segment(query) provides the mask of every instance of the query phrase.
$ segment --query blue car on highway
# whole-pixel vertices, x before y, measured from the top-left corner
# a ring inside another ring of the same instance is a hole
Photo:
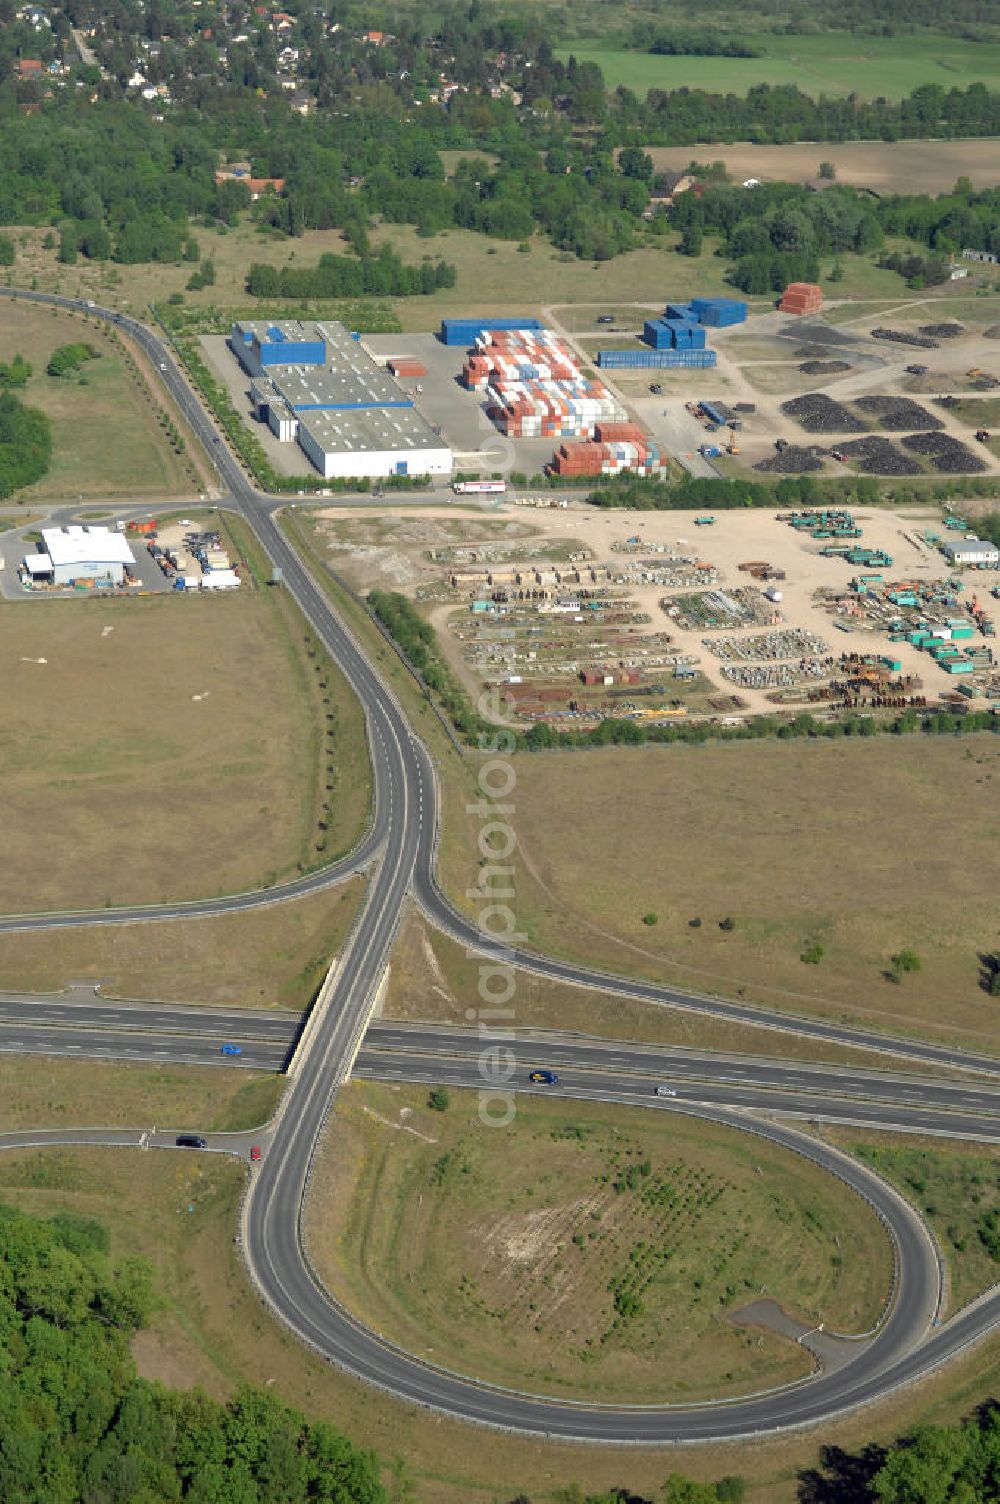
[[[230,1043],[224,1043],[221,1047],[221,1054],[228,1056],[240,1056],[242,1053],[242,1047],[236,1044]]]
[[[557,1084],[558,1080],[557,1075],[550,1071],[546,1070],[535,1070],[530,1073],[529,1077],[529,1081],[535,1084],[543,1084],[550,1085]]]

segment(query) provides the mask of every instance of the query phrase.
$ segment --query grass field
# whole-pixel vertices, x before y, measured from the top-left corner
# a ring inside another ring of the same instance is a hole
[[[0,1198],[43,1216],[65,1209],[101,1219],[111,1230],[113,1258],[138,1254],[151,1260],[164,1301],[149,1330],[138,1334],[134,1350],[143,1375],[222,1397],[242,1381],[252,1381],[316,1417],[325,1417],[360,1443],[375,1447],[388,1462],[398,1455],[407,1460],[414,1504],[491,1504],[524,1492],[538,1504],[562,1504],[557,1492],[578,1481],[586,1491],[623,1487],[655,1497],[670,1470],[704,1479],[740,1472],[748,1479],[747,1504],[796,1504],[798,1470],[815,1465],[821,1443],[854,1450],[872,1439],[884,1440],[921,1418],[942,1422],[967,1412],[1000,1387],[1000,1337],[988,1341],[932,1379],[882,1405],[813,1431],[738,1447],[686,1449],[584,1448],[527,1440],[445,1421],[352,1381],[305,1350],[267,1315],[248,1285],[233,1236],[244,1170],[223,1157],[102,1150],[70,1150],[54,1152],[21,1151],[0,1156]]]
[[[3,933],[0,937],[0,979],[5,990],[60,991],[70,982],[101,983],[108,996],[196,1003],[223,1003],[251,1007],[286,1007],[301,1011],[312,999],[333,956],[344,940],[363,896],[363,884],[359,878],[339,885],[330,891],[282,905],[211,918],[153,924]]]
[[[121,356],[100,327],[64,312],[16,304],[0,298],[0,360],[21,352],[33,367],[33,376],[19,393],[26,402],[43,410],[52,422],[53,455],[49,471],[39,482],[18,494],[18,500],[29,502],[59,498],[97,497],[142,499],[189,493],[194,489],[188,465],[172,451],[157,423],[145,384],[127,370]],[[47,376],[45,367],[55,347],[85,339],[101,352],[99,359],[85,363],[85,382]]]
[[[988,1144],[965,1144],[936,1138],[916,1139],[910,1136],[875,1134],[860,1141],[856,1132],[836,1130],[826,1136],[845,1147],[895,1185],[926,1218],[935,1233],[948,1273],[948,1295],[944,1314],[951,1314],[997,1281],[1000,1276],[1000,1257],[993,1257],[981,1235],[1000,1211],[1000,1151]]]
[[[731,1318],[764,1291],[798,1317],[843,1331],[865,1330],[877,1319],[890,1280],[890,1255],[884,1232],[867,1208],[836,1182],[798,1160],[728,1130],[676,1116],[519,1098],[515,1122],[500,1131],[477,1122],[473,1092],[454,1092],[447,1112],[428,1110],[426,1088],[354,1083],[339,1101],[335,1126],[311,1183],[305,1230],[314,1264],[333,1290],[361,1317],[402,1346],[463,1372],[536,1391],[648,1403],[763,1389],[811,1371],[811,1360],[801,1347],[769,1333],[735,1326]]]
[[[39,1127],[147,1127],[154,1123],[171,1127],[196,1127],[205,1131],[244,1131],[270,1120],[284,1086],[283,1079],[266,1073],[234,1069],[157,1066],[114,1062],[5,1054],[0,1057],[0,1131]]]
[[[180,599],[173,594],[130,600],[74,600],[2,607],[7,729],[0,736],[4,762],[6,820],[11,837],[0,883],[0,907],[8,911],[198,896],[256,886],[318,861],[317,838],[326,842],[328,858],[354,843],[367,815],[367,763],[361,712],[341,679],[319,656],[305,655],[301,619],[284,592],[245,588],[224,597]],[[333,793],[326,794],[326,748],[331,759],[343,760]],[[321,837],[317,826],[323,804],[330,829]]]
[[[613,38],[576,42],[556,49],[556,55],[566,61],[572,52],[579,62],[595,62],[601,67],[608,90],[623,85],[643,97],[648,89],[703,89],[711,92],[744,94],[757,84],[794,85],[807,95],[847,95],[856,93],[865,98],[901,98],[923,84],[937,83],[944,88],[964,88],[973,82],[993,83],[1000,71],[1000,44],[969,41],[927,33],[885,38],[840,32],[806,36],[782,36],[767,32],[748,36],[763,55],[752,58],[659,56],[622,49]]]
[[[993,737],[964,740],[903,738],[833,743],[783,742],[556,753],[516,759],[515,822],[518,838],[515,913],[531,944],[574,959],[799,1011],[855,1020],[892,1032],[918,1032],[989,1050],[996,1048],[995,1008],[980,985],[980,954],[997,946],[998,823],[991,811],[991,784],[1000,771],[1000,746]],[[459,896],[477,880],[470,817],[463,813],[468,791],[456,778],[445,794],[442,870],[448,891]],[[883,977],[892,955],[903,947],[917,951],[923,967],[894,986]],[[820,965],[803,965],[800,956],[815,941],[825,948]],[[734,930],[718,927],[731,916]]]

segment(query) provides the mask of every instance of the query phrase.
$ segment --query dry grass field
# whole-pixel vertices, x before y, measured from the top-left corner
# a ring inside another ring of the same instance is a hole
[[[283,1089],[283,1078],[265,1073],[235,1069],[168,1066],[0,1054],[0,1132],[27,1128],[112,1127],[147,1127],[154,1123],[176,1127],[195,1126],[205,1131],[243,1131],[270,1120]]]
[[[188,465],[171,449],[155,419],[153,406],[142,379],[131,374],[100,326],[65,312],[0,300],[0,359],[7,360],[19,352],[33,365],[33,375],[18,395],[47,414],[52,424],[53,452],[50,470],[40,481],[17,495],[24,502],[79,497],[143,499],[191,493],[194,488]],[[101,352],[100,357],[83,367],[85,382],[47,376],[45,367],[55,347],[79,341],[88,342]]]
[[[707,1049],[886,1068],[886,1055],[796,1037],[782,1031],[725,1023],[681,1010],[608,996],[596,990],[559,984],[523,971],[516,976],[516,992],[509,1005],[514,1013],[513,1026],[525,1050],[532,1048],[523,1037],[533,1031],[562,1030],[587,1035],[703,1050]],[[476,996],[480,963],[450,938],[430,928],[418,913],[411,911],[405,918],[395,946],[381,1016],[406,1021],[436,1021],[467,1028],[469,999]],[[0,961],[3,956],[3,940],[0,936]],[[534,1047],[544,1055],[544,1045]]]
[[[764,1291],[798,1318],[842,1331],[864,1331],[876,1320],[890,1282],[890,1254],[883,1230],[863,1203],[806,1163],[728,1130],[678,1116],[518,1098],[516,1120],[504,1130],[484,1126],[476,1117],[474,1092],[453,1092],[446,1113],[428,1109],[426,1088],[355,1083],[344,1094],[310,1189],[305,1236],[323,1280],[364,1320],[408,1349],[474,1376],[539,1392],[647,1402],[741,1393],[786,1382],[811,1371],[811,1358],[801,1347],[766,1331],[737,1326],[731,1318]]]
[[[999,176],[996,140],[981,138],[950,140],[904,140],[890,143],[876,142],[800,143],[770,146],[746,142],[701,144],[697,147],[647,147],[657,170],[683,170],[694,157],[701,163],[722,159],[730,175],[741,181],[750,177],[799,183],[816,177],[821,160],[834,163],[838,181],[884,194],[913,192],[916,183],[920,192],[934,195],[949,192],[959,176],[968,176],[976,189],[995,187]]]
[[[856,1449],[874,1438],[883,1441],[921,1419],[942,1422],[966,1413],[1000,1387],[1000,1338],[991,1339],[920,1387],[814,1433],[721,1448],[664,1449],[575,1447],[519,1438],[447,1421],[391,1400],[319,1361],[270,1318],[248,1285],[233,1235],[245,1169],[221,1157],[95,1149],[48,1152],[22,1151],[0,1155],[0,1198],[44,1217],[65,1209],[97,1218],[111,1229],[113,1257],[139,1255],[151,1260],[164,1301],[149,1330],[138,1334],[134,1349],[141,1373],[152,1379],[221,1396],[248,1380],[344,1430],[357,1442],[377,1448],[383,1459],[407,1458],[416,1504],[486,1504],[524,1492],[541,1504],[556,1504],[557,1491],[577,1481],[588,1491],[624,1487],[656,1496],[671,1469],[705,1480],[737,1472],[748,1478],[747,1504],[795,1504],[797,1471],[815,1465],[821,1444]]]
[[[363,882],[357,878],[314,896],[275,906],[216,917],[134,925],[0,933],[0,986],[9,991],[60,991],[70,982],[101,983],[104,992],[112,997],[301,1010],[311,1001],[330,962],[350,928],[363,895]]]
[[[540,754],[516,759],[517,920],[533,946],[598,965],[788,1009],[867,1023],[889,1032],[920,1033],[991,1051],[996,1047],[995,1006],[981,986],[981,954],[998,948],[996,900],[1000,871],[993,781],[1000,771],[1000,743],[987,735],[966,739],[901,738],[829,743],[796,741]],[[442,872],[450,893],[460,896],[476,880],[474,824],[464,812],[468,789],[457,777],[446,795]],[[917,952],[922,968],[893,983],[884,977],[892,956],[905,947]],[[824,947],[819,964],[803,964],[801,957],[814,943]]]
[[[244,589],[223,597],[181,599],[173,594],[129,600],[65,600],[0,607],[6,717],[0,740],[4,763],[6,823],[10,839],[0,883],[0,908],[13,911],[199,896],[256,886],[293,872],[299,862],[315,862],[319,806],[330,797],[327,857],[353,844],[367,814],[368,782],[360,714],[346,687],[303,651],[302,622],[283,592]],[[325,795],[322,748],[329,742],[331,757],[345,757],[334,794]]]

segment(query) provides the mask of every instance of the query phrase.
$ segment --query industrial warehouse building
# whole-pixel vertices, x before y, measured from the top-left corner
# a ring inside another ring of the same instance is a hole
[[[59,528],[43,529],[41,551],[24,557],[24,568],[30,579],[61,585],[72,585],[81,580],[92,581],[99,586],[124,584],[126,567],[134,565],[135,559],[125,537],[102,526],[69,525]]]
[[[982,540],[974,538],[966,538],[956,541],[949,541],[944,544],[943,551],[951,563],[958,565],[966,565],[983,566],[995,568],[1000,567],[1000,548],[988,540]]]
[[[413,402],[385,368],[374,362],[357,337],[336,321],[306,323],[291,320],[278,323],[240,322],[234,323],[228,343],[251,380],[251,398],[256,414],[282,442],[296,441],[323,478],[384,477],[396,475],[450,475],[452,468],[452,451],[416,409]]]

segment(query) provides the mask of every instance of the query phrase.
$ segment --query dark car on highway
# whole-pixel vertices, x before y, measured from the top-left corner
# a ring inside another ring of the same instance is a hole
[[[207,1140],[200,1135],[188,1134],[177,1135],[175,1142],[176,1147],[183,1147],[195,1149],[203,1149],[207,1148]]]
[[[529,1081],[536,1084],[543,1084],[550,1085],[558,1083],[558,1076],[549,1070],[535,1070],[530,1073],[529,1077]]]

